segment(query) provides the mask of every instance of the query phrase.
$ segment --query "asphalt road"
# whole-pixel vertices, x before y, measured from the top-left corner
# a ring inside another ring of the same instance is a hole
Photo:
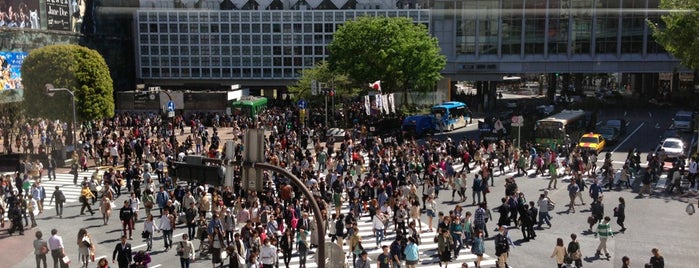
[[[605,210],[610,216],[619,196],[627,200],[627,232],[619,233],[607,243],[613,257],[609,260],[596,258],[594,254],[598,242],[587,230],[586,218],[589,214],[589,197],[584,198],[588,206],[579,206],[576,213],[566,214],[567,193],[563,190],[568,179],[561,179],[557,190],[551,191],[550,195],[558,204],[553,214],[553,228],[537,231],[538,239],[527,242],[520,241],[522,232],[513,229],[510,234],[519,246],[512,249],[510,263],[514,267],[555,267],[555,262],[550,258],[557,236],[568,242],[570,233],[577,233],[581,243],[585,267],[621,267],[621,256],[628,255],[632,260],[633,267],[641,267],[650,258],[650,249],[657,246],[666,257],[667,267],[694,267],[699,260],[695,253],[699,250],[695,216],[688,216],[684,210],[688,201],[697,204],[697,196],[677,197],[661,193],[661,189],[657,189],[659,195],[652,198],[637,199],[629,190],[612,191],[605,194]],[[606,147],[613,152],[615,166],[620,167],[629,149],[637,148],[643,153],[641,157],[645,161],[645,154],[655,149],[662,133],[671,123],[671,118],[675,111],[671,109],[644,109],[624,110],[611,107],[599,114],[599,121],[611,118],[624,118],[629,122],[627,134],[618,144]],[[77,262],[76,237],[79,228],[88,228],[96,241],[97,257],[106,256],[111,260],[111,252],[121,233],[118,215],[112,215],[110,226],[103,226],[99,214],[92,216],[79,216],[79,205],[75,202],[67,204],[64,219],[57,219],[51,209],[38,216],[39,229],[48,234],[51,228],[58,228],[69,248],[70,258]],[[29,250],[33,231],[28,231],[24,237],[5,238],[1,241],[17,252],[15,256],[19,259],[12,267],[34,267],[34,257]],[[535,200],[548,183],[548,177],[517,177],[520,190],[525,193],[529,200]],[[179,263],[173,251],[163,252],[162,240],[155,240],[151,267],[177,267]],[[450,137],[454,139],[477,136],[476,124],[454,132],[435,136],[441,138]],[[504,192],[504,179],[510,175],[496,176],[494,189],[488,198],[493,205]],[[454,208],[449,191],[441,192],[438,201],[438,208],[445,212]],[[136,223],[136,232],[132,243],[134,250],[145,249],[145,244],[139,236],[143,221]],[[210,267],[210,260],[195,262],[191,267]],[[492,240],[486,243],[486,253],[493,256]],[[177,229],[173,237],[176,242],[185,229]],[[688,142],[693,140],[691,133],[684,133],[683,138]],[[475,210],[467,200],[466,211]],[[118,205],[126,196],[122,196],[117,201]],[[613,224],[613,230],[618,231],[619,227]],[[470,200],[470,189],[466,192]],[[428,221],[423,214],[423,222]],[[96,267],[93,262],[89,267]]]

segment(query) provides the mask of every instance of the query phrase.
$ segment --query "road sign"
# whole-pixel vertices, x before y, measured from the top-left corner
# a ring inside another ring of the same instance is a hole
[[[512,116],[511,121],[511,126],[519,127],[523,126],[523,116]]]
[[[175,112],[173,111],[168,111],[168,117],[171,118],[175,116]]]
[[[300,100],[299,99],[297,103],[299,108],[300,109],[306,109],[307,107],[307,102],[305,100],[301,99]]]
[[[265,162],[264,147],[264,131],[259,129],[247,129],[244,138],[243,163],[261,163]],[[242,175],[244,189],[259,191],[262,191],[263,187],[263,174],[261,170],[257,170],[251,166],[244,166],[243,169],[243,177]]]
[[[175,111],[175,104],[174,102],[170,100],[167,104],[167,108],[168,112],[172,112]]]
[[[311,83],[311,92],[313,96],[319,95],[318,94],[318,87],[317,82],[316,80],[312,80]]]

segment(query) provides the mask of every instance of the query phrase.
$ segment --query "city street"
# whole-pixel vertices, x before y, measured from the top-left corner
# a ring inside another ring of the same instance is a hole
[[[694,253],[699,247],[695,242],[699,237],[695,230],[696,215],[690,216],[685,213],[686,202],[697,203],[696,194],[679,197],[663,193],[663,184],[655,187],[656,196],[649,198],[636,198],[636,194],[625,189],[605,192],[605,214],[611,216],[613,207],[617,205],[617,197],[624,197],[627,203],[626,212],[626,223],[628,230],[624,233],[618,233],[607,243],[612,256],[610,260],[597,258],[594,254],[599,240],[587,231],[586,219],[589,214],[589,197],[584,195],[585,207],[579,203],[575,213],[568,214],[566,206],[568,199],[565,188],[568,183],[568,178],[559,179],[558,190],[552,190],[549,195],[558,204],[552,214],[552,229],[537,230],[537,239],[524,242],[520,230],[512,229],[510,234],[517,247],[512,248],[509,264],[514,267],[555,267],[555,261],[549,257],[555,245],[556,238],[561,237],[567,244],[571,233],[576,233],[581,244],[585,267],[619,267],[622,255],[630,256],[634,267],[641,266],[649,260],[651,248],[658,247],[665,256],[668,267],[692,267],[699,259]],[[68,200],[63,219],[58,219],[52,207],[47,205],[44,212],[37,217],[40,226],[34,230],[41,230],[46,236],[52,228],[57,228],[65,243],[70,257],[74,262],[71,266],[77,266],[77,246],[74,242],[79,228],[87,228],[96,241],[97,260],[104,255],[111,260],[111,253],[121,234],[121,227],[117,215],[113,215],[109,225],[103,227],[99,212],[93,216],[79,216],[80,207],[77,201],[78,189],[72,182],[72,177],[64,168],[56,181],[42,181],[49,197],[55,185],[62,186]],[[629,149],[636,148],[642,152],[641,159],[644,164],[646,154],[655,149],[660,135],[669,126],[674,110],[632,110],[610,109],[600,113],[599,120],[624,117],[629,123],[627,134],[617,145],[608,145],[607,150],[613,151],[613,161],[616,168],[621,166]],[[0,253],[0,257],[9,261],[9,267],[29,267],[34,265],[34,256],[31,247],[34,231],[25,231],[25,236],[2,236],[2,243],[8,250]],[[535,201],[548,184],[548,177],[534,176],[516,177],[519,189],[526,194],[528,200]],[[149,267],[177,267],[179,263],[173,250],[165,253],[161,238],[157,236],[151,256],[153,261]],[[420,267],[438,267],[434,253],[433,233],[423,233],[422,238]],[[380,251],[374,248],[374,238],[371,234],[367,216],[360,220],[361,235],[371,259],[375,260]],[[496,173],[495,184],[488,197],[491,209],[499,204],[499,199],[504,192],[504,179],[515,173],[509,173],[501,176]],[[438,210],[446,213],[457,205],[451,201],[451,190],[441,190],[438,200]],[[451,137],[455,139],[477,135],[474,123],[465,128],[451,133],[437,135],[436,138]],[[137,222],[134,237],[130,242],[134,250],[144,250],[146,246],[139,235],[143,227],[143,211],[140,212],[141,221]],[[492,240],[487,240],[485,268],[494,265],[494,245]],[[457,262],[469,262],[471,266],[475,257],[467,250],[462,250]],[[211,264],[209,259],[195,261],[193,267],[207,267]],[[185,230],[181,227],[174,232],[174,240],[178,241]],[[396,234],[390,231],[383,244],[389,245]],[[475,211],[470,200],[462,203],[467,211]],[[231,132],[223,128],[220,132],[224,141]],[[315,258],[309,255],[308,267],[315,267]],[[682,135],[687,142],[694,140],[688,132]],[[80,174],[80,180],[85,176],[91,176],[93,169]],[[618,232],[619,227],[612,218],[612,230]],[[120,204],[127,196],[122,194],[115,203]],[[488,222],[489,231],[496,227],[493,222]],[[427,217],[423,213],[422,222],[426,225]],[[298,262],[298,258],[293,257],[292,266]],[[466,194],[470,198],[471,191],[469,187]]]

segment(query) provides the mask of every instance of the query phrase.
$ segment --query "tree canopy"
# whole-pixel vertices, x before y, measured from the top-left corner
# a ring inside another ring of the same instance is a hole
[[[298,99],[302,98],[305,99],[310,100],[314,98],[311,91],[311,84],[313,80],[323,83],[331,84],[335,90],[336,96],[340,97],[345,96],[353,96],[353,91],[350,86],[350,82],[347,75],[337,73],[330,70],[329,65],[327,61],[322,61],[317,63],[313,68],[303,69],[298,81],[295,84],[288,87],[289,91]],[[319,93],[316,98],[320,99],[323,95]]]
[[[356,86],[367,88],[369,83],[380,80],[383,91],[391,92],[412,90],[425,91],[432,90],[441,76],[440,72],[446,64],[446,59],[440,52],[437,39],[430,36],[426,26],[422,24],[416,24],[411,19],[402,17],[360,17],[355,20],[346,22],[333,34],[333,40],[329,45],[329,59],[331,70],[346,73]]]
[[[77,45],[52,45],[32,50],[24,60],[21,70],[24,87],[24,99],[27,115],[31,117],[42,117],[52,119],[61,119],[67,121],[72,121],[72,112],[69,92],[57,92],[51,97],[46,94],[46,84],[53,84],[54,88],[67,88],[75,94],[76,110],[79,120],[96,120],[114,116],[115,107],[113,93],[113,84],[107,64],[103,58],[97,51]]]
[[[656,41],[664,47],[669,52],[679,59],[680,59],[683,65],[694,70],[699,70],[699,37],[699,7],[699,1],[693,0],[661,0],[660,9],[669,10],[669,14],[661,16],[663,24],[659,25],[650,23]]]

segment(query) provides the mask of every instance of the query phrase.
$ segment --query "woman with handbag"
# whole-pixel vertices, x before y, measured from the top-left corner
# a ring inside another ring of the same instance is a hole
[[[49,251],[48,249],[48,245],[46,241],[42,239],[42,235],[43,235],[41,231],[37,231],[35,235],[36,239],[33,241],[34,253],[36,261],[36,268],[40,268],[40,264],[43,263],[43,268],[47,268],[47,260],[46,256]]]
[[[577,235],[573,233],[574,234],[570,234],[571,240],[569,243],[567,248],[567,252],[570,258],[573,262],[575,267],[578,268],[582,267],[582,255],[580,249],[581,248],[579,243],[577,240]]]
[[[556,246],[554,248],[553,252],[550,257],[553,258],[555,257],[557,265],[558,268],[561,268],[568,258],[566,249],[564,246],[564,242],[562,238],[557,238]]]
[[[79,259],[81,261],[82,267],[87,267],[90,260],[91,253],[94,248],[93,241],[90,235],[85,228],[81,228],[78,232],[77,237],[77,243],[78,247]]]
[[[294,236],[292,235],[292,231],[289,227],[285,231],[283,236],[279,239],[279,243],[281,251],[283,255],[283,260],[286,268],[289,268],[289,264],[291,260],[292,252],[294,244]],[[330,228],[333,229],[335,228]]]
[[[146,220],[145,220],[142,234],[142,238],[146,239],[147,247],[146,251],[150,251],[152,248],[153,234],[158,230],[158,226],[154,223],[154,219],[152,214],[147,214]]]

